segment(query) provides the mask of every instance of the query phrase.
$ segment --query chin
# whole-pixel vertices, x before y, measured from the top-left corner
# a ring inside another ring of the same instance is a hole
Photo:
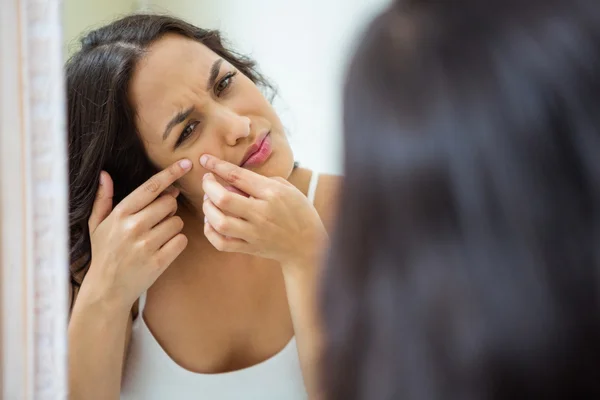
[[[271,157],[262,165],[251,169],[252,171],[264,176],[271,177],[280,177],[287,180],[291,174],[294,168],[294,159],[291,150],[289,150],[283,153],[273,153]]]

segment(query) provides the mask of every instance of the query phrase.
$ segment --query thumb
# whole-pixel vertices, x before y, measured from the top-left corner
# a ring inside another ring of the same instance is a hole
[[[88,222],[90,233],[91,234],[95,231],[102,221],[109,215],[112,210],[113,196],[113,182],[109,174],[105,171],[101,171],[99,183],[99,187],[97,191],[91,214]]]

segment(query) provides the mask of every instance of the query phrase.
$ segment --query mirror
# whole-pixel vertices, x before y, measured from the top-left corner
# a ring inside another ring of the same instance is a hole
[[[386,4],[388,0],[362,0],[292,1],[258,0],[253,1],[235,0],[169,0],[135,1],[66,0],[64,19],[67,47],[72,53],[77,47],[77,38],[85,31],[134,10],[167,13],[184,19],[204,29],[219,29],[231,47],[241,54],[251,56],[258,64],[259,69],[278,89],[274,104],[288,134],[296,159],[302,165],[323,173],[340,174],[342,169],[341,160],[341,92],[346,66],[355,41],[366,23]]]
[[[218,1],[166,0],[13,0],[4,3],[0,11],[0,125],[2,133],[0,137],[0,221],[2,228],[0,235],[0,305],[2,310],[0,352],[3,361],[0,383],[2,399],[63,399],[67,397],[67,342],[65,329],[68,312],[68,204],[63,65],[68,56],[77,50],[77,40],[83,32],[135,11],[167,12],[206,29],[219,29],[235,50],[256,60],[260,69],[279,89],[273,105],[281,119],[299,164],[322,173],[341,174],[341,91],[347,60],[357,36],[366,22],[386,4],[386,0],[267,1],[222,0]]]

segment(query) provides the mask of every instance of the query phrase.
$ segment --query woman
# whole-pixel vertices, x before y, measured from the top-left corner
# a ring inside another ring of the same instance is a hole
[[[67,65],[69,139],[71,256],[74,302],[69,327],[71,399],[166,399],[189,398],[226,399],[302,399],[315,394],[315,366],[319,345],[319,329],[315,315],[314,287],[316,269],[331,218],[336,177],[323,177],[295,166],[281,122],[260,89],[271,89],[249,60],[225,49],[217,32],[204,30],[167,16],[132,15],[90,33]]]
[[[336,228],[323,290],[325,319],[324,392],[327,400],[436,399],[600,399],[600,27],[600,3],[594,0],[491,0],[435,1],[396,1],[370,26],[350,69],[345,90],[345,170]]]

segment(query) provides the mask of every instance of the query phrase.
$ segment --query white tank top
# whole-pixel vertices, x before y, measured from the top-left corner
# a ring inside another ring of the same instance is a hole
[[[306,400],[308,396],[305,389],[298,355],[295,337],[278,353],[265,361],[241,370],[216,374],[205,374],[195,373],[185,369],[172,360],[156,340],[145,323],[143,316],[146,294],[140,296],[138,316],[132,326],[131,339],[124,370],[121,391],[121,400],[168,400],[191,399],[224,400]],[[313,204],[319,174],[312,173],[307,197]]]

